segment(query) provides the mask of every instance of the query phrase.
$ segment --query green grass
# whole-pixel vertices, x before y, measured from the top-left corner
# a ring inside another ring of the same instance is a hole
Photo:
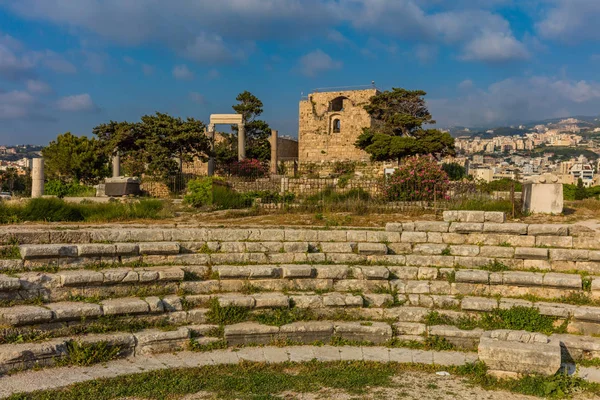
[[[25,204],[6,204],[0,203],[0,223],[14,223],[30,221],[61,222],[108,222],[141,219],[159,219],[173,216],[172,212],[166,207],[164,202],[157,200],[143,200],[126,203],[117,202],[101,203],[69,203],[57,198],[41,198],[28,200]]]
[[[234,324],[248,320],[250,315],[249,309],[237,306],[231,306],[221,307],[217,299],[212,299],[210,302],[210,308],[206,316],[208,323],[220,325],[227,325]]]
[[[498,272],[509,271],[510,269],[509,267],[502,263],[496,260],[494,260],[494,261],[487,265],[480,267],[481,270],[486,270],[492,272]]]
[[[355,398],[360,398],[374,388],[401,388],[402,384],[392,379],[397,376],[401,382],[403,373],[409,371],[436,372],[440,367],[430,366],[402,365],[393,363],[351,362],[324,363],[310,362],[302,364],[270,364],[244,363],[237,365],[209,366],[199,368],[163,370],[75,384],[65,389],[13,395],[8,400],[76,400],[83,399],[106,400],[125,398],[133,398],[163,400],[180,398],[188,394],[206,392],[220,399],[278,399],[286,392],[299,393],[316,393],[326,388],[344,391]],[[552,377],[526,376],[520,379],[500,381],[487,375],[485,365],[478,363],[460,367],[444,367],[447,372],[466,378],[468,383],[490,390],[502,389],[521,394],[550,398],[566,398],[578,392],[600,393],[599,385],[587,383],[580,379],[558,374]]]
[[[106,342],[88,343],[80,343],[76,341],[69,341],[67,344],[67,355],[55,361],[58,366],[74,365],[79,366],[87,366],[112,360],[118,358],[122,350],[120,346],[113,346]]]

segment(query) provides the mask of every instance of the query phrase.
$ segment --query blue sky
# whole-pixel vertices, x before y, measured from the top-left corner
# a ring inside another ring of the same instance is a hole
[[[450,125],[497,125],[579,114],[600,115],[600,0],[171,0],[0,0],[0,144],[34,143],[45,144],[64,131],[89,135],[95,125],[112,120],[137,121],[142,115],[159,111],[182,117],[191,116],[206,121],[210,113],[229,113],[237,93],[248,89],[262,100],[266,108],[262,117],[283,135],[296,136],[299,97],[315,88],[369,84],[373,80],[380,89],[399,87],[425,90],[431,112],[441,128]]]

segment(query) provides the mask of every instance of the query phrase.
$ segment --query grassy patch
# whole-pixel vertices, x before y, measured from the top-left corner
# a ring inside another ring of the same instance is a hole
[[[509,271],[510,269],[509,267],[502,263],[496,260],[495,260],[487,265],[480,267],[481,270],[486,270],[492,272],[498,272]]]
[[[106,342],[88,343],[80,343],[76,341],[69,341],[67,344],[67,355],[55,361],[58,366],[72,365],[81,366],[86,366],[109,361],[118,357],[122,350],[120,346],[113,346]]]
[[[248,320],[250,314],[247,308],[236,306],[231,306],[221,307],[217,299],[212,299],[210,303],[210,308],[206,316],[208,323],[220,325],[230,325]]]
[[[224,340],[220,340],[204,344],[199,343],[196,338],[191,338],[189,342],[189,350],[199,352],[204,352],[222,349],[227,349],[227,342]]]
[[[310,362],[302,364],[284,364],[274,365],[250,363],[185,369],[170,369],[108,379],[102,379],[73,385],[63,390],[43,391],[25,395],[13,395],[9,400],[76,400],[83,399],[108,400],[120,398],[173,399],[199,392],[208,392],[220,399],[274,399],[285,392],[306,393],[315,393],[325,388],[341,390],[359,398],[373,388],[398,387],[392,378],[408,371],[436,372],[436,366],[399,365],[394,363],[350,362],[326,363]],[[580,379],[561,375],[550,377],[527,376],[517,380],[498,380],[487,375],[485,365],[478,363],[460,367],[445,367],[450,373],[464,377],[471,383],[489,390],[503,389],[523,394],[549,398],[564,398],[582,391],[598,393],[600,386],[587,383]]]
[[[64,222],[108,222],[138,219],[156,219],[172,217],[172,212],[166,207],[164,202],[157,200],[143,200],[126,203],[117,202],[101,203],[69,203],[57,198],[41,198],[30,200],[22,204],[6,204],[0,203],[0,223],[11,223],[29,221]]]
[[[19,246],[17,242],[13,239],[11,239],[8,244],[9,245],[4,246],[0,246],[0,259],[20,259],[21,257]]]
[[[254,315],[255,321],[261,324],[276,326],[280,326],[299,321],[315,320],[314,312],[308,309],[292,308],[294,309],[278,309],[270,310]]]

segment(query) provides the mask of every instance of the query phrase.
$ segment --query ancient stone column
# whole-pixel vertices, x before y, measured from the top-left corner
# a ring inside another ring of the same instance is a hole
[[[33,158],[32,161],[32,189],[31,198],[39,198],[43,196],[44,192],[44,163],[43,158]]]
[[[208,163],[208,176],[213,176],[215,171],[215,158],[214,154],[215,146],[215,125],[213,124],[209,124],[208,129],[208,133],[210,144],[210,155]]]
[[[278,153],[278,131],[276,130],[272,130],[271,133],[270,141],[271,149],[271,174],[276,175],[277,175]]]
[[[116,178],[121,176],[120,165],[120,151],[116,150],[112,158],[112,178]]]
[[[246,143],[246,139],[245,128],[244,124],[239,124],[238,127],[238,160],[240,161],[245,159],[246,157],[245,147]]]

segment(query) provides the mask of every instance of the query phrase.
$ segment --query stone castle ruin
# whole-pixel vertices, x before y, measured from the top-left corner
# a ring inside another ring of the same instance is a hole
[[[354,143],[364,128],[372,126],[372,119],[364,108],[371,98],[379,92],[375,87],[370,89],[318,92],[310,93],[307,98],[300,101],[299,110],[299,152],[298,156],[300,164],[307,163],[316,163],[340,161],[346,161],[369,162],[369,157],[367,153],[355,147]]]

